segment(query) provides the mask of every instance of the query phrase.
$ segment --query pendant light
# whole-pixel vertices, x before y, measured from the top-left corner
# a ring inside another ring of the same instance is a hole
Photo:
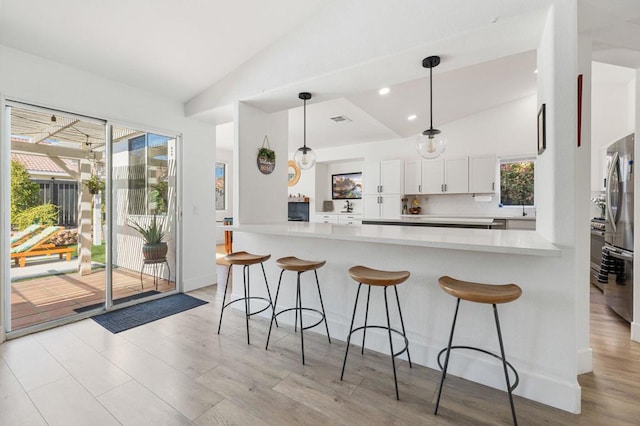
[[[311,168],[315,165],[316,160],[316,156],[312,149],[306,146],[306,101],[311,99],[312,95],[307,92],[302,92],[297,96],[303,100],[304,104],[303,108],[304,114],[303,141],[303,147],[299,148],[294,155],[294,159],[296,163],[300,169],[307,170]]]
[[[433,99],[432,78],[433,68],[440,64],[440,56],[431,56],[424,59],[422,62],[423,68],[429,68],[430,72],[430,128],[423,131],[421,135],[418,136],[416,144],[416,149],[421,156],[427,159],[431,159],[439,157],[445,149],[446,145],[446,141],[442,135],[440,130],[433,128]]]

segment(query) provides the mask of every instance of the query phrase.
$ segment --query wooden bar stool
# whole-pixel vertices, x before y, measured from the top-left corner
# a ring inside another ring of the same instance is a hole
[[[264,311],[270,307],[273,309],[274,305],[272,301],[263,262],[267,261],[272,255],[259,255],[253,254],[243,251],[229,254],[225,257],[225,261],[229,264],[228,269],[227,276],[223,298],[223,306],[221,312],[218,330],[218,335],[220,332],[224,310],[230,305],[241,300],[245,302],[245,314],[247,333],[247,343],[250,344],[249,329],[249,320],[250,316],[258,314]],[[243,265],[243,276],[244,296],[231,301],[225,304],[226,297],[231,270],[234,265]],[[263,274],[268,295],[268,299],[263,297],[254,296],[250,296],[250,281],[249,266],[256,264],[260,264]],[[267,306],[260,310],[251,313],[250,300],[261,300],[267,302]]]
[[[356,331],[363,330],[363,336],[361,353],[363,354],[364,350],[366,334],[366,330],[372,328],[387,330],[390,347],[390,354],[393,368],[396,397],[399,401],[399,396],[395,363],[395,358],[406,351],[410,367],[412,367],[404,323],[401,311],[397,289],[397,285],[402,283],[408,279],[411,274],[407,271],[384,271],[373,269],[363,266],[355,266],[349,269],[349,273],[352,278],[359,283],[355,301],[353,314],[349,333],[347,337],[347,343],[341,377],[341,381],[344,375],[351,336]],[[386,326],[378,325],[367,325],[371,286],[383,287],[384,291],[384,296],[387,324]],[[402,331],[391,328],[388,304],[387,289],[389,286],[393,286],[395,293]],[[365,315],[364,326],[354,328],[354,323],[360,290],[363,284],[368,285],[367,301]],[[392,338],[392,332],[403,337],[405,345],[400,351],[394,353]]]
[[[441,276],[438,281],[443,290],[457,299],[456,307],[447,348],[441,350],[438,356],[438,363],[442,371],[437,400],[434,414],[437,415],[441,396],[449,361],[451,349],[465,349],[477,351],[490,355],[502,361],[508,395],[512,414],[513,424],[517,425],[516,416],[512,393],[519,383],[519,377],[515,369],[506,359],[496,304],[510,303],[519,298],[522,293],[521,288],[515,284],[495,285],[462,281],[446,276]],[[480,348],[466,346],[452,346],[452,343],[458,311],[461,299],[477,303],[492,304],[500,348],[500,356]],[[513,371],[515,378],[513,387],[510,383],[508,368]],[[440,362],[441,355],[446,352],[444,368]]]
[[[326,261],[313,261],[303,260],[292,256],[280,258],[276,262],[282,270],[280,276],[276,293],[273,313],[265,348],[267,351],[273,323],[280,314],[294,310],[296,315],[294,326],[297,333],[298,318],[299,318],[301,333],[300,332],[302,359],[302,364],[305,365],[304,350],[304,343],[303,330],[309,329],[315,327],[324,321],[329,343],[331,342],[325,311],[317,274],[317,270],[325,265]],[[286,271],[292,271],[297,272],[296,307],[284,309],[276,313],[274,308],[277,304],[283,273]],[[308,271],[314,271],[315,277],[320,303],[321,311],[316,309],[302,306],[300,280],[301,274]],[[320,315],[320,319],[312,325],[303,326],[302,311],[314,312]]]

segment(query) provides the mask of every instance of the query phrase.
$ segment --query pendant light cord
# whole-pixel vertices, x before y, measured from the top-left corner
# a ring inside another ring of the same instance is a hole
[[[432,103],[433,105],[432,98],[433,97],[432,94],[433,93],[432,86],[432,78],[433,66],[429,68],[430,70],[430,106],[429,104],[430,112],[430,128],[432,131],[433,127],[433,116]]]
[[[303,99],[303,109],[304,113],[303,128],[303,143],[305,150],[306,148],[306,99]]]

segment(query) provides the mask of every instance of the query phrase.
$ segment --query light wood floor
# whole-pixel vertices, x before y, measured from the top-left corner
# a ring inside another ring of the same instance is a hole
[[[299,425],[343,424],[348,425],[479,425],[510,424],[510,411],[505,393],[452,377],[445,388],[440,415],[433,417],[433,403],[439,374],[435,371],[401,362],[398,369],[400,401],[396,401],[389,358],[367,350],[363,357],[356,351],[351,352],[344,382],[339,379],[345,344],[337,341],[329,345],[324,335],[305,333],[307,366],[301,366],[298,335],[289,327],[283,326],[273,332],[269,350],[263,349],[269,322],[260,318],[251,319],[251,347],[246,344],[244,317],[235,311],[226,311],[221,335],[216,334],[220,306],[214,286],[190,293],[212,303],[115,335],[111,334],[90,319],[0,344],[0,424],[96,425],[100,424]],[[516,397],[516,405],[520,424],[540,425],[618,425],[637,424],[640,419],[640,345],[628,341],[629,326],[605,308],[598,289],[592,289],[592,346],[594,350],[594,372],[580,377],[584,399],[582,415],[574,415]]]

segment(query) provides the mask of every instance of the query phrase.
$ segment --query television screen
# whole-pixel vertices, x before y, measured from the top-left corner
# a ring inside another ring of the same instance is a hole
[[[336,174],[332,175],[332,199],[362,199],[362,172],[356,172],[354,173],[350,173]]]

